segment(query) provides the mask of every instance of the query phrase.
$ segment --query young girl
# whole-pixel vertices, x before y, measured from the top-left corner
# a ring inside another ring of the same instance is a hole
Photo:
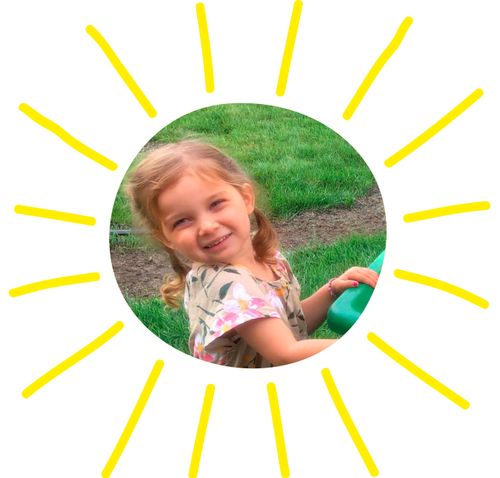
[[[315,354],[333,343],[334,339],[307,339],[308,335],[322,323],[333,300],[347,288],[356,287],[360,281],[375,287],[378,273],[366,268],[354,267],[330,281],[308,298],[300,300],[300,287],[287,261],[279,252],[277,235],[269,221],[255,205],[255,190],[250,179],[235,162],[213,146],[195,141],[183,141],[159,147],[149,153],[132,174],[127,189],[134,211],[168,252],[175,273],[162,287],[162,294],[167,305],[178,308],[182,296],[190,327],[189,348],[194,357],[214,363],[238,367],[265,367],[295,362]]]

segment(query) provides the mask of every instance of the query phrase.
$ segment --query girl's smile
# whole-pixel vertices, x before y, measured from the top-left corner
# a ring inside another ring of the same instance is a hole
[[[209,249],[214,250],[212,249],[217,248],[222,245],[220,244],[225,244],[227,239],[233,234],[231,233],[229,233],[216,240],[209,243],[208,245],[204,246],[205,249]]]
[[[163,232],[166,239],[166,245],[194,262],[213,263],[219,262],[233,264],[254,264],[254,254],[250,234],[250,221],[249,216],[254,210],[254,193],[250,184],[245,184],[241,190],[218,178],[207,178],[190,169],[172,186],[163,191],[158,197],[158,207],[161,215]]]

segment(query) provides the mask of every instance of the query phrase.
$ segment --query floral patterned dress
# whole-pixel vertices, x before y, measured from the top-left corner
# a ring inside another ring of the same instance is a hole
[[[195,263],[186,278],[186,287],[184,297],[184,307],[189,317],[190,329],[189,348],[194,357],[213,363],[237,367],[254,368],[273,366],[250,347],[238,334],[235,328],[243,323],[253,320],[279,319],[286,323],[298,341],[307,337],[307,328],[300,302],[300,287],[286,260],[281,254],[276,253],[277,264],[271,266],[278,279],[271,281],[267,281],[257,278],[246,267],[223,264],[205,264]]]

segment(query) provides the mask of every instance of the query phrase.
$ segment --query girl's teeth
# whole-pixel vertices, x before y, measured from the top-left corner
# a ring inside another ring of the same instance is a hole
[[[207,248],[211,248],[217,245],[225,240],[230,235],[225,235],[218,240],[212,243],[205,247]]]
[[[213,243],[210,244],[206,247],[210,248],[215,246],[222,242],[227,236],[225,236],[221,238]]]

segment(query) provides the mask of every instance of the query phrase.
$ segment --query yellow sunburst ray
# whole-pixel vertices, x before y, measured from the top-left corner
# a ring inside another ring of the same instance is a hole
[[[95,351],[107,342],[123,329],[124,325],[123,323],[119,321],[102,334],[78,351],[47,372],[23,390],[22,397],[27,398],[58,376],[83,359]]]
[[[101,278],[98,272],[93,272],[91,273],[80,274],[49,279],[44,280],[28,284],[11,289],[9,293],[11,297],[19,297],[19,296],[47,289],[52,288],[83,283],[97,281]]]
[[[94,217],[60,211],[22,205],[15,205],[14,211],[18,214],[26,215],[43,218],[56,220],[92,226],[96,224],[96,220]]]
[[[489,302],[483,298],[477,295],[457,286],[441,280],[427,276],[404,270],[396,269],[394,272],[395,277],[435,288],[459,297],[485,309],[489,307]]]
[[[116,163],[94,150],[77,139],[56,123],[41,114],[30,106],[24,103],[19,105],[19,109],[36,123],[53,133],[75,150],[110,170],[116,170],[118,166]]]
[[[367,337],[370,342],[389,357],[408,371],[428,385],[460,407],[466,410],[470,406],[469,402],[432,376],[419,367],[393,348],[374,333],[370,332]]]
[[[443,129],[464,112],[483,95],[483,91],[481,89],[477,89],[429,128],[397,152],[391,156],[384,162],[387,167],[392,167],[421,146]]]
[[[275,384],[271,382],[267,384],[268,397],[271,413],[277,451],[281,475],[282,478],[286,478],[290,476],[288,461],[281,417],[278,398]]]
[[[321,373],[333,402],[352,440],[364,462],[368,470],[372,476],[377,476],[379,473],[378,469],[354,423],[347,409],[336,385],[329,369],[328,368],[324,368]]]
[[[396,51],[399,47],[413,21],[412,17],[407,17],[402,22],[395,35],[389,44],[376,61],[366,76],[351,100],[343,114],[344,119],[349,120],[352,116],[376,78],[390,58]]]
[[[124,82],[149,116],[154,118],[157,114],[155,109],[129,72],[108,43],[98,30],[93,25],[88,25],[86,29],[87,33],[91,36],[101,49]]]
[[[403,218],[405,222],[412,222],[429,219],[450,215],[488,210],[490,207],[490,203],[486,201],[479,201],[470,203],[458,204],[446,206],[405,214]]]
[[[299,24],[302,7],[302,1],[298,0],[294,3],[288,32],[281,64],[278,81],[276,92],[276,96],[283,96],[285,93],[293,52]]]
[[[133,431],[139,420],[154,388],[164,365],[163,360],[157,360],[154,365],[147,380],[136,404],[122,433],[111,455],[102,472],[102,478],[109,478],[115,467],[127,444]]]
[[[196,11],[198,23],[200,37],[205,79],[205,87],[207,92],[210,93],[214,91],[214,76],[209,34],[205,8],[204,4],[200,2],[196,4]]]
[[[196,478],[198,473],[204,441],[209,419],[215,390],[215,386],[212,384],[207,384],[201,412],[197,431],[193,448],[192,456],[188,476],[190,478]]]

